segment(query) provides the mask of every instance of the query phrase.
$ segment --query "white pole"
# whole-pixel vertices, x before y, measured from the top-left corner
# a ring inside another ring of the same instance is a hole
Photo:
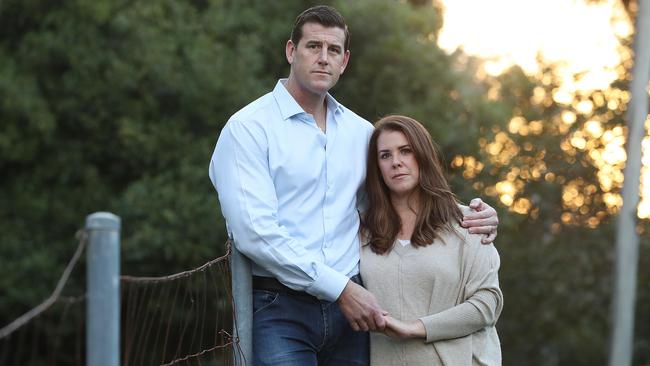
[[[627,157],[622,195],[623,199],[623,206],[619,215],[618,220],[615,271],[616,269],[615,288],[613,302],[613,327],[610,343],[609,366],[630,366],[632,361],[634,333],[635,300],[639,245],[639,238],[636,230],[641,164],[641,145],[645,134],[644,123],[648,115],[648,84],[650,77],[650,0],[638,0],[638,9],[634,44],[635,58],[630,89],[631,98],[627,111],[628,128],[629,132],[627,142]]]
[[[239,340],[239,346],[242,352],[241,355],[235,347],[234,362],[235,366],[249,365],[253,365],[253,348],[252,315],[253,311],[252,296],[252,282],[251,263],[249,259],[238,251],[235,243],[231,239],[231,264],[232,286],[232,293],[235,309],[235,318],[233,322],[234,334],[235,338]]]

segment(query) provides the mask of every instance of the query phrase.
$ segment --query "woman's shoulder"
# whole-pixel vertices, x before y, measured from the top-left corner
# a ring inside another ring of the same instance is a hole
[[[363,256],[370,255],[374,254],[371,247],[369,233],[364,228],[360,228],[358,235],[361,255]]]
[[[447,242],[448,240],[459,241],[462,243],[466,243],[473,240],[474,234],[469,233],[468,229],[463,227],[457,222],[452,222],[447,229],[441,231],[441,237],[443,241]]]
[[[463,227],[458,223],[454,223],[451,225],[452,229],[451,231],[447,230],[446,236],[455,240],[460,240],[467,250],[471,253],[483,252],[486,253],[493,252],[498,255],[496,248],[493,243],[486,244],[482,243],[482,239],[484,238],[485,234],[476,234],[470,233],[468,229]]]

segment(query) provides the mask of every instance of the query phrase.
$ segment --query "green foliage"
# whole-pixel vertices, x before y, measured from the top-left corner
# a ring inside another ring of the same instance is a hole
[[[88,213],[111,210],[122,218],[122,273],[136,275],[163,275],[195,267],[224,253],[226,234],[216,195],[207,175],[208,162],[221,128],[233,112],[272,88],[277,79],[289,73],[283,51],[295,16],[316,1],[195,0],[184,2],[165,0],[137,1],[80,1],[6,0],[0,3],[0,227],[0,326],[5,324],[49,296],[76,246],[74,235]],[[474,176],[466,176],[462,166],[452,170],[451,182],[461,201],[481,196],[500,211],[498,246],[502,259],[501,279],[507,305],[498,326],[506,365],[568,364],[589,366],[606,358],[613,250],[613,225],[607,216],[598,216],[601,224],[595,229],[585,228],[583,220],[561,225],[563,182],[528,178],[519,196],[528,198],[534,209],[527,216],[509,212],[484,190],[500,181],[515,167],[522,170],[543,158],[548,172],[598,187],[595,169],[584,152],[577,151],[569,160],[559,144],[586,121],[580,120],[568,131],[560,131],[554,124],[563,108],[553,102],[542,105],[530,102],[536,86],[550,94],[557,83],[540,83],[515,67],[497,78],[475,79],[480,62],[458,52],[448,56],[435,43],[442,24],[440,10],[418,1],[373,0],[328,1],[342,11],[351,28],[351,61],[334,94],[339,101],[371,121],[389,113],[407,114],[425,123],[449,160],[457,156],[474,156],[486,166]],[[523,136],[509,133],[509,138],[520,148],[530,143],[532,149],[521,149],[505,165],[492,160],[485,148],[515,115],[544,122],[544,134]],[[643,304],[648,303],[650,292],[639,285],[636,360],[642,364],[650,361],[650,320]],[[640,284],[649,282],[648,246],[641,248]],[[585,218],[604,210],[603,198],[593,198]],[[69,296],[82,293],[83,283],[75,283]],[[607,120],[620,125],[620,113]]]

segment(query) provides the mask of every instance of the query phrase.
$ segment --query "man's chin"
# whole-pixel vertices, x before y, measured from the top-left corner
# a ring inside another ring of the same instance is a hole
[[[335,86],[336,82],[333,82],[330,80],[326,81],[324,81],[316,82],[312,83],[311,87],[312,91],[318,94],[326,94],[331,88]]]
[[[323,95],[327,94],[330,88],[331,87],[312,86],[309,88],[309,92],[315,95]]]

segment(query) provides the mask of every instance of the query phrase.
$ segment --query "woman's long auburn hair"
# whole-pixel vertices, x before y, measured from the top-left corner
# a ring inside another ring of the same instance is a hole
[[[398,115],[391,115],[380,119],[375,124],[375,129],[370,139],[367,163],[367,173],[365,186],[368,197],[368,209],[362,221],[362,229],[373,252],[383,254],[391,250],[401,227],[401,220],[391,202],[389,189],[383,179],[378,162],[377,142],[380,134],[385,131],[397,131],[404,134],[412,149],[419,167],[419,182],[416,194],[419,194],[419,209],[413,234],[411,238],[411,244],[417,247],[432,244],[440,230],[448,230],[454,232],[453,223],[460,223],[462,216],[458,203],[449,186],[444,176],[442,163],[430,135],[423,125],[411,118]]]

